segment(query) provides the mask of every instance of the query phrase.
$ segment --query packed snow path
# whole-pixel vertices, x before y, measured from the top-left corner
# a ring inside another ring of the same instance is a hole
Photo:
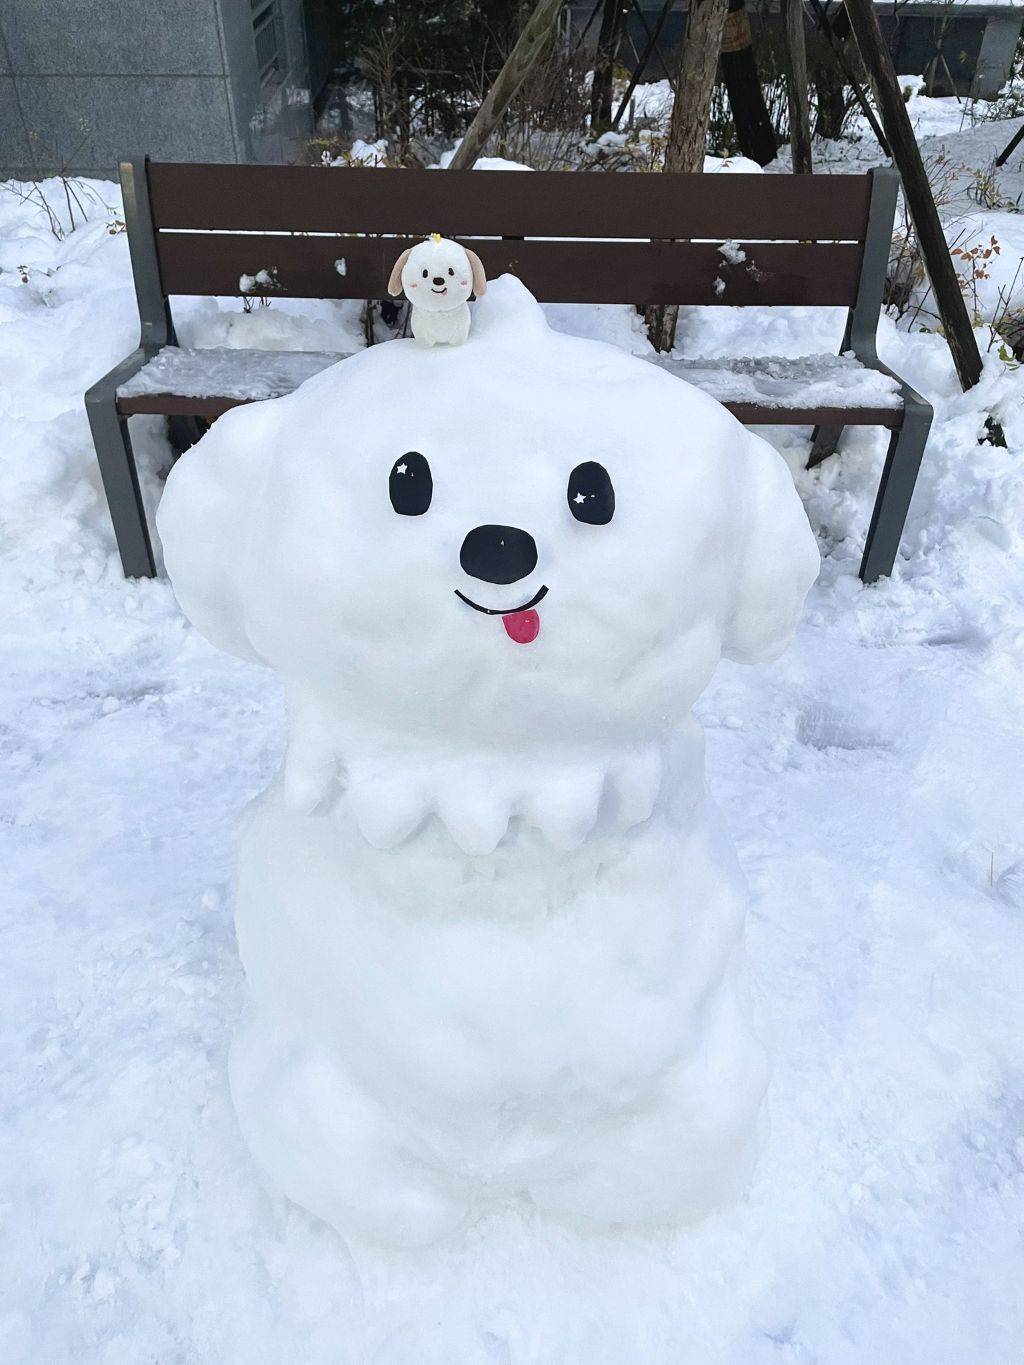
[[[1024,725],[1024,379],[992,363],[981,394],[958,396],[942,341],[883,329],[882,355],[938,404],[936,423],[895,580],[866,590],[854,576],[881,458],[881,434],[857,431],[841,459],[797,480],[827,560],[792,650],[771,668],[724,667],[700,710],[709,735],[710,778],[755,893],[747,940],[760,1017],[774,1055],[770,1138],[747,1201],[687,1234],[580,1238],[513,1207],[436,1254],[398,1259],[344,1242],[264,1187],[240,1141],[225,1087],[225,1053],[242,995],[229,907],[239,812],[276,766],[284,729],[279,696],[269,675],[216,654],[184,623],[166,583],[122,581],[81,404],[83,388],[135,344],[137,329],[125,237],[108,235],[105,212],[58,244],[31,208],[0,194],[0,416],[2,664],[0,675],[2,933],[0,1359],[15,1365],[294,1361],[433,1365],[813,1362],[1004,1365],[1024,1350],[1020,1210],[1024,1187],[1020,1050],[1024,945],[1024,793],[1020,779]],[[184,344],[352,349],[356,318],[335,305],[275,303],[253,315],[197,304],[181,329]],[[838,318],[711,311],[683,319],[692,354],[796,354],[836,344]],[[550,310],[555,324],[643,347],[626,309]],[[985,403],[1000,405],[1011,449],[976,445]],[[158,421],[141,421],[150,492],[167,453]],[[806,431],[773,433],[795,469],[806,452]]]

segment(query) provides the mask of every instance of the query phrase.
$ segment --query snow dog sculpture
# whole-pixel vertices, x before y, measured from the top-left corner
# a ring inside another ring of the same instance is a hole
[[[430,238],[403,251],[394,265],[388,284],[388,292],[396,297],[403,292],[411,303],[411,329],[415,339],[426,346],[462,344],[468,338],[470,323],[469,297],[474,291],[478,299],[484,295],[487,283],[484,268],[477,254],[455,241],[433,234]]]
[[[698,1218],[737,1189],[749,1166],[767,1067],[748,1022],[743,980],[744,880],[704,789],[703,734],[690,712],[722,655],[748,662],[771,659],[785,648],[819,563],[814,541],[784,461],[705,394],[618,348],[553,332],[525,287],[508,275],[493,283],[466,346],[442,352],[395,340],[318,374],[290,396],[230,411],[173,469],[158,516],[168,570],[183,609],[213,644],[274,669],[287,689],[291,733],[282,772],[246,816],[235,913],[250,1002],[231,1052],[230,1085],[243,1132],[260,1163],[293,1199],[346,1233],[393,1244],[430,1244],[489,1206],[513,1200],[580,1225],[677,1224]]]

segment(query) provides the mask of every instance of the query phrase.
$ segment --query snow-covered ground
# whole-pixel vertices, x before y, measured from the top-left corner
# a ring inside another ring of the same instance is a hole
[[[440,1252],[400,1257],[345,1243],[264,1185],[241,1142],[227,1095],[224,1058],[241,999],[230,907],[235,834],[242,808],[277,767],[284,729],[280,696],[270,675],[212,651],[182,619],[166,581],[125,583],[120,574],[81,401],[82,390],[137,342],[134,297],[114,186],[94,184],[89,222],[58,243],[40,210],[0,190],[0,664],[0,864],[3,949],[0,985],[0,1360],[13,1365],[303,1361],[431,1365],[586,1363],[1003,1365],[1024,1355],[1024,1073],[1020,1042],[1024,1025],[1024,376],[990,356],[981,389],[961,396],[943,340],[882,325],[881,354],[937,404],[936,422],[895,578],[865,589],[855,575],[883,450],[881,433],[855,432],[841,457],[806,475],[807,431],[777,428],[770,435],[789,460],[826,559],[793,648],[770,668],[723,667],[699,709],[709,735],[710,776],[754,890],[748,948],[761,1024],[774,1052],[770,1138],[747,1199],[688,1233],[579,1237],[514,1208],[492,1216]],[[184,311],[183,344],[349,351],[359,340],[352,306],[275,302],[266,310],[197,302]],[[686,353],[798,355],[837,345],[839,315],[721,310],[684,315]],[[556,325],[642,347],[628,309],[551,309]],[[137,419],[137,439],[153,500],[169,455],[157,419]],[[989,408],[1003,418],[1009,449],[977,444]]]

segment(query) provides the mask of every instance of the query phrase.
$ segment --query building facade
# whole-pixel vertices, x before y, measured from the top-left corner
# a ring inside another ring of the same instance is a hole
[[[155,159],[276,162],[293,160],[313,131],[305,0],[52,0],[0,0],[0,176],[38,177],[59,172],[110,177],[121,159],[149,152]]]

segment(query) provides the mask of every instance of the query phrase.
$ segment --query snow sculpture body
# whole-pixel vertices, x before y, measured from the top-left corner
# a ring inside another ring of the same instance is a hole
[[[236,926],[251,999],[231,1055],[231,1087],[243,1130],[257,1158],[291,1197],[344,1232],[400,1244],[430,1243],[491,1202],[523,1197],[551,1215],[595,1224],[687,1222],[733,1192],[746,1172],[767,1071],[747,1020],[742,971],[743,879],[704,790],[703,740],[690,711],[720,659],[768,660],[785,648],[819,559],[783,460],[710,398],[618,348],[554,333],[521,283],[505,276],[480,307],[472,340],[453,353],[399,341],[376,347],[315,377],[289,397],[231,411],[172,471],[158,518],[168,569],[184,610],[214,644],[275,668],[287,688],[292,730],[283,772],[248,814],[240,856]]]
[[[411,304],[411,329],[415,339],[425,345],[459,345],[467,340],[470,324],[469,296],[474,292],[479,299],[486,291],[486,278],[483,266],[476,253],[451,240],[433,234],[430,238],[402,252],[395,264],[389,280],[388,291],[394,297],[404,292]]]

